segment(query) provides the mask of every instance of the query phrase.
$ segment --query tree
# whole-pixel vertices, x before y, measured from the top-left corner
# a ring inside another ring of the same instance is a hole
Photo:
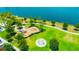
[[[5,12],[0,14],[1,18],[4,23],[6,22],[8,17],[11,17],[12,14],[8,12]]]
[[[6,31],[9,33],[13,33],[14,31],[14,27],[6,27]]]
[[[79,31],[79,24],[78,22],[75,26],[76,28],[73,30]]]
[[[22,26],[22,23],[20,22],[16,22],[17,26]]]
[[[22,19],[26,21],[28,19],[26,18]]]
[[[15,37],[18,41],[18,45],[19,43],[20,50],[25,51],[27,51],[29,47],[28,46],[25,40],[25,37],[20,33]]]
[[[3,18],[6,17],[10,17],[12,14],[9,12],[5,12],[0,14],[2,18],[3,16]]]
[[[30,26],[34,26],[34,23],[32,17],[30,17]]]
[[[9,33],[5,36],[7,40],[13,36],[9,35],[11,34]]]
[[[10,19],[9,21],[8,19],[6,24],[7,24],[5,27],[7,32],[10,33],[14,33],[14,26],[11,25],[14,25],[14,20]]]
[[[37,21],[37,18],[34,18],[34,23],[38,22]]]
[[[59,49],[59,43],[56,39],[52,39],[51,41],[50,39],[50,49],[53,51],[58,51]]]
[[[12,46],[11,44],[6,44],[8,43],[4,44],[4,47],[3,45],[4,50],[9,51],[16,51]]]
[[[66,23],[63,24],[63,29],[66,30],[67,30],[68,24]]]
[[[40,29],[42,33],[44,30],[43,24],[40,24]]]
[[[74,26],[77,28],[79,28],[79,23]]]
[[[55,26],[55,21],[53,20],[52,22],[51,20],[52,26]]]
[[[12,42],[13,40],[14,39],[10,38],[9,37],[8,42]]]
[[[14,27],[6,27],[6,32],[9,33],[5,36],[10,37],[11,37],[15,35],[17,33],[14,31]]]
[[[43,21],[40,21],[39,27],[42,33],[45,29],[44,28]]]
[[[14,37],[19,41],[21,40],[21,42],[24,38],[24,36],[20,33],[16,35],[18,36]]]
[[[29,47],[24,39],[23,41],[22,39],[20,46],[20,50],[24,51],[28,51]]]
[[[14,26],[12,25],[22,26],[22,20],[15,18],[17,17],[12,16],[9,21],[8,19],[7,21],[7,25]]]
[[[45,24],[45,22],[48,20],[43,20],[42,23]]]
[[[14,27],[13,27],[9,25],[7,26],[6,27],[6,32],[7,32],[6,36],[5,36],[8,41],[12,41],[11,38],[11,37],[15,36],[16,32],[14,31]]]
[[[16,34],[14,33],[15,34],[11,33],[7,33],[7,35],[5,37],[8,42],[12,42],[13,40],[13,38],[12,37]]]

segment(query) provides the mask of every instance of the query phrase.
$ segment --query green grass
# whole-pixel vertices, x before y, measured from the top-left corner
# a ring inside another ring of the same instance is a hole
[[[5,31],[1,32],[0,33],[0,37],[5,38],[3,39],[7,39],[5,37],[7,34],[7,32]]]
[[[52,27],[52,28],[45,26],[42,27],[46,30],[37,34],[35,34],[27,38],[26,37],[26,41],[29,46],[29,51],[50,51],[49,45],[49,41],[54,38],[56,38],[59,42],[59,51],[79,51],[79,36],[77,35],[71,34],[64,32],[61,31]],[[47,41],[47,45],[46,46],[42,48],[37,46],[36,45],[35,43],[37,39],[39,39],[42,38],[46,40]],[[3,39],[7,39],[5,37],[7,33],[6,31],[2,31],[4,32],[0,32],[0,37],[5,38]],[[16,40],[13,42],[11,43],[17,47],[18,45],[17,41],[16,43],[17,40]],[[39,28],[39,25],[35,25],[38,26]]]
[[[42,50],[46,51],[50,50],[49,45],[49,41],[54,38],[57,38],[57,34],[55,33],[59,32],[57,33],[62,35],[58,35],[59,37],[63,37],[64,33],[60,34],[62,33],[59,31],[54,31],[56,30],[48,27],[44,27],[45,31],[37,34],[32,35],[29,39],[27,37],[26,41],[27,39],[27,43],[29,44],[30,49],[28,50],[35,51],[44,51]],[[35,42],[38,38],[39,39],[42,38],[46,40],[47,41],[47,45],[45,47],[41,48],[36,46]],[[28,42],[29,41],[31,41],[31,43]],[[59,40],[59,39],[58,38],[58,40]],[[31,47],[31,45],[32,45],[32,46]]]
[[[79,40],[79,36],[70,34],[68,33],[63,32],[54,28],[47,27],[43,27],[47,30],[43,32],[40,32],[42,33],[32,35],[31,37],[26,39],[29,46],[29,50],[32,51],[49,51],[50,50],[49,45],[49,41],[54,38],[56,38],[59,42],[59,50],[62,51],[74,51],[79,50],[79,42],[78,44]],[[35,41],[40,38],[41,38],[42,38],[46,40],[47,41],[47,45],[45,47],[41,48],[36,46]],[[67,38],[66,39],[66,37],[67,37]],[[29,41],[30,41],[30,42],[29,43]]]

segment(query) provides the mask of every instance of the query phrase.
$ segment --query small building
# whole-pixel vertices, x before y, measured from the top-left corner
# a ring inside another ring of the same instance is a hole
[[[17,28],[19,32],[23,32],[25,28],[25,26],[22,26]]]

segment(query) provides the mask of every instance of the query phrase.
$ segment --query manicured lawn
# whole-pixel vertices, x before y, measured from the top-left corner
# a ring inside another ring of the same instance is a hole
[[[61,31],[54,28],[44,27],[46,30],[46,31],[36,34],[35,34],[28,38],[26,38],[26,40],[29,46],[29,50],[34,51],[49,51],[50,50],[49,45],[49,41],[54,38],[56,38],[59,42],[59,50],[62,51],[68,51],[75,50],[73,51],[79,50],[79,42],[78,44],[79,40],[79,36],[70,34],[69,33],[65,33]],[[36,47],[35,41],[40,38],[41,38],[42,38],[46,40],[47,41],[47,45],[45,47],[41,48],[37,46]]]
[[[71,34],[64,32],[61,31],[52,27],[52,28],[45,26],[42,27],[46,30],[45,31],[35,34],[27,38],[26,37],[26,41],[29,47],[29,51],[50,51],[51,49],[49,47],[49,43],[51,39],[56,38],[59,42],[59,51],[79,51],[79,36],[77,35]],[[46,40],[47,41],[47,45],[44,47],[40,47],[36,46],[35,42],[36,42],[37,39],[39,39],[42,38]],[[2,31],[4,32],[0,32],[0,37],[7,39],[5,37],[7,33],[6,31]],[[16,46],[17,48],[18,46],[17,39],[13,41],[12,44]],[[35,25],[38,26],[40,25]]]

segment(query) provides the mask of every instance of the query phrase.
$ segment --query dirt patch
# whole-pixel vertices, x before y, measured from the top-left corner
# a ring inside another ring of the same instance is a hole
[[[23,33],[25,38],[26,37],[27,37],[35,33],[36,33],[40,32],[39,28],[35,27],[32,27],[24,29]]]

